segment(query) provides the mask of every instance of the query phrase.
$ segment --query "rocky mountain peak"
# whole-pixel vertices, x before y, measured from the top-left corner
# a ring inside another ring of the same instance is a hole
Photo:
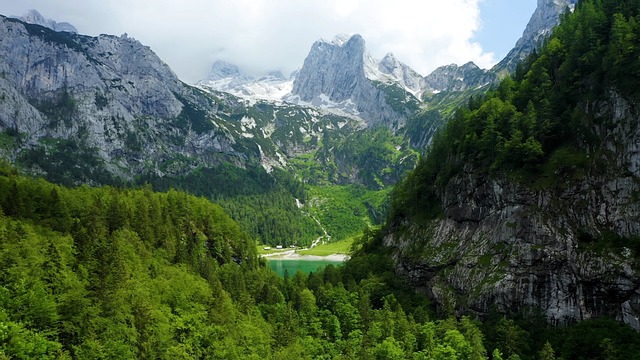
[[[314,43],[302,67],[296,76],[291,93],[285,100],[298,103],[305,103],[340,113],[359,117],[369,124],[383,124],[393,127],[401,127],[406,119],[408,108],[417,109],[417,101],[413,95],[418,92],[421,77],[407,66],[399,62],[391,55],[386,56],[384,64],[371,56],[366,47],[365,40],[358,34],[350,36],[339,35],[331,42],[320,40]],[[411,106],[394,106],[400,103],[413,105]]]
[[[324,93],[331,101],[340,102],[349,99],[357,85],[365,80],[364,69],[365,41],[360,35],[354,35],[346,39],[345,35],[339,35],[330,43],[324,40],[315,41],[306,59],[293,84],[292,94],[299,97],[303,101],[309,102]]]
[[[220,61],[215,63],[208,79],[197,83],[202,89],[228,92],[243,98],[276,101],[283,101],[303,105],[310,105],[334,113],[358,118],[368,123],[377,123],[381,122],[401,124],[406,114],[399,116],[397,110],[390,109],[386,92],[393,92],[392,87],[401,87],[401,91],[394,94],[396,102],[418,102],[414,97],[420,92],[421,76],[409,67],[395,59],[392,54],[388,54],[382,63],[368,52],[364,38],[360,35],[339,34],[331,40],[320,39],[313,44],[302,68],[286,78],[280,71],[272,71],[256,79],[242,74],[235,65]],[[408,94],[406,99],[403,90]]]
[[[239,69],[236,65],[220,60],[213,63],[208,79],[213,81],[227,78],[238,77],[242,75]]]
[[[344,34],[346,33],[340,33],[342,34],[338,34],[330,41],[321,40],[319,41],[330,43],[334,45],[342,46],[345,43],[351,39],[354,35]],[[359,37],[361,35],[355,34]]]
[[[379,70],[383,72],[383,73],[387,73],[389,74],[393,73],[403,65],[394,55],[393,53],[389,52],[383,58],[380,62],[379,65]]]
[[[381,73],[390,76],[390,82],[398,82],[408,91],[416,95],[422,90],[423,77],[410,67],[397,59],[393,53],[387,53],[383,59],[378,64],[377,70]]]
[[[72,25],[66,22],[61,22],[59,23],[53,20],[44,18],[37,10],[31,9],[21,16],[12,16],[12,18],[15,18],[30,24],[34,24],[46,27],[59,32],[63,31],[65,32],[78,33],[77,29]]]
[[[497,64],[493,69],[497,73],[513,72],[515,70],[517,63],[526,58],[536,47],[540,45],[541,41],[550,34],[553,28],[559,23],[561,14],[568,9],[573,9],[578,0],[538,0],[537,7],[526,27],[521,38],[517,42],[515,46],[502,61]]]
[[[469,88],[473,88],[483,86],[492,83],[496,80],[496,76],[492,73],[479,68],[474,62],[469,62],[461,66],[453,64],[442,66],[438,68],[424,78],[424,86],[426,91],[430,91],[436,93],[446,91],[463,91]]]

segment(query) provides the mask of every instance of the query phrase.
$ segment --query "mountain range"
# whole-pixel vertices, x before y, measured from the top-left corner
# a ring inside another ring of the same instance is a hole
[[[232,202],[236,196],[253,207],[272,188],[258,183],[250,194],[229,192],[249,174],[281,182],[285,194],[281,197],[298,216],[322,201],[304,203],[304,185],[353,184],[372,192],[390,188],[414,168],[395,190],[395,212],[380,241],[392,255],[396,270],[433,299],[443,311],[458,315],[469,311],[485,317],[494,305],[503,313],[514,307],[540,307],[549,321],[564,323],[603,315],[616,317],[637,328],[640,304],[633,250],[614,252],[598,248],[601,238],[616,244],[638,233],[637,180],[637,128],[627,120],[638,118],[633,102],[612,88],[596,93],[583,93],[585,101],[577,101],[568,94],[547,92],[561,76],[585,64],[568,62],[560,69],[548,65],[565,54],[544,43],[564,11],[574,11],[575,0],[539,0],[537,9],[513,51],[493,69],[484,70],[472,63],[444,65],[424,77],[389,53],[381,60],[372,58],[361,35],[340,35],[331,41],[317,40],[299,70],[288,76],[273,72],[254,80],[232,64],[216,61],[208,78],[195,85],[184,84],[150,48],[125,35],[86,36],[75,33],[72,27],[44,19],[34,12],[22,18],[0,17],[0,153],[26,173],[66,184],[164,184],[207,188],[199,194]],[[434,154],[418,160],[428,145],[441,141],[433,133],[445,123],[448,132],[467,136],[446,138],[461,151],[436,159]],[[558,118],[574,126],[580,118],[591,121],[583,127],[561,128],[564,138],[578,137],[577,143],[565,143],[549,130]],[[596,70],[573,77],[572,83],[597,88]],[[274,227],[276,215],[271,214],[253,227]],[[530,59],[525,73],[517,73],[519,60]],[[546,183],[555,177],[566,180],[567,186]],[[236,204],[226,205],[238,214],[248,212]],[[382,218],[380,209],[372,206],[367,209]],[[442,171],[431,174],[428,163]],[[606,99],[588,100],[607,92]],[[546,166],[534,167],[545,156]],[[540,62],[535,49],[544,49]],[[423,209],[432,205],[436,216]],[[593,155],[600,159],[588,168]],[[410,213],[411,206],[423,210]],[[468,105],[457,113],[460,104]]]
[[[287,77],[279,73],[269,73],[256,79],[242,73],[238,67],[220,60],[215,62],[208,77],[197,84],[201,88],[228,92],[243,98],[285,102],[322,108],[337,114],[358,117],[369,125],[383,124],[394,129],[402,128],[408,119],[420,110],[423,100],[431,107],[442,108],[442,98],[447,98],[443,105],[448,105],[454,96],[456,104],[478,90],[482,93],[497,83],[499,78],[515,70],[516,64],[534,51],[558,23],[563,12],[574,7],[576,0],[539,0],[537,7],[520,39],[506,57],[490,70],[483,70],[472,62],[460,66],[455,64],[443,65],[424,77],[390,53],[381,60],[373,58],[367,49],[363,38],[357,34],[353,35],[339,34],[332,41],[320,40],[313,44],[310,51],[301,68]]]

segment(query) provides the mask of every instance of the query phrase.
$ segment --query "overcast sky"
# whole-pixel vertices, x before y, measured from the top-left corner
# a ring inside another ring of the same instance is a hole
[[[269,0],[0,0],[0,15],[21,15],[29,9],[36,9],[45,17],[60,22],[69,22],[83,34],[96,35],[103,33],[118,35],[125,33],[153,49],[176,73],[184,82],[193,83],[206,77],[214,60],[224,60],[238,65],[244,73],[259,75],[276,69],[287,75],[301,66],[313,42],[321,38],[331,40],[337,33],[362,34],[373,57],[380,58],[389,52],[425,76],[438,66],[454,63],[461,64],[472,61],[484,68],[489,68],[503,57],[513,46],[522,33],[536,5],[537,0]]]

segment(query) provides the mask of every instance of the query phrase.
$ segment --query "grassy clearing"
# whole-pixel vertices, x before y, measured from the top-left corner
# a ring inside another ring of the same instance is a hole
[[[270,245],[258,244],[256,245],[257,253],[259,255],[272,254],[283,253],[291,250],[300,249],[298,248],[290,248],[276,249],[275,247],[271,247],[271,249],[267,250],[263,249],[268,246]]]
[[[327,186],[309,186],[308,195],[310,205],[309,212],[319,220],[333,240],[340,241],[358,235],[363,229],[379,223],[385,218],[387,199],[392,188],[376,191],[367,189],[361,186],[353,185],[331,185]]]
[[[304,250],[300,250],[296,252],[301,255],[305,255],[326,256],[334,254],[349,254],[352,245],[356,237],[354,236],[341,241],[318,245],[312,249]]]

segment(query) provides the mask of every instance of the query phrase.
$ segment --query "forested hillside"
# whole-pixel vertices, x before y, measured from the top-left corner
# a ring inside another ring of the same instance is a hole
[[[43,138],[24,155],[38,165],[25,175],[10,164],[0,163],[0,359],[297,359],[526,360],[639,359],[640,349],[640,151],[640,89],[640,0],[581,0],[540,48],[489,93],[455,93],[447,101],[471,98],[458,110],[446,105],[408,120],[403,134],[383,127],[356,129],[356,125],[329,116],[321,127],[312,116],[301,129],[296,111],[258,103],[251,111],[268,113],[262,125],[242,110],[234,114],[219,98],[215,111],[238,136],[231,138],[222,130],[208,138],[197,137],[189,125],[181,146],[193,139],[216,159],[205,166],[177,151],[155,171],[125,182],[136,187],[96,186],[110,174],[95,170],[105,164],[73,140]],[[256,242],[306,245],[326,232],[335,238],[355,238],[348,262],[313,273],[276,275],[256,253]],[[9,154],[22,135],[20,131],[0,133],[0,150]],[[266,143],[252,141],[267,134],[273,117],[272,157],[263,155]],[[187,121],[182,110],[199,112],[175,95],[177,120]],[[430,144],[416,166],[391,192],[389,186],[400,179],[419,156],[417,150]],[[226,139],[239,147],[222,156],[213,144]],[[120,139],[142,155],[147,149],[123,132]],[[49,175],[58,185],[34,176],[36,168],[57,170]],[[93,186],[78,184],[76,171],[95,179]],[[51,116],[61,122],[50,125],[62,129],[65,114],[58,107]],[[290,156],[281,168],[272,164],[280,160],[276,147]],[[105,101],[92,91],[87,98],[94,107]],[[450,110],[453,117],[428,141]],[[251,159],[239,150],[252,148]],[[240,167],[233,159],[251,160]],[[72,166],[79,159],[88,169]],[[433,105],[447,97],[433,96]]]
[[[640,80],[640,28],[637,18],[640,14],[640,6],[634,1],[598,1],[581,1],[574,13],[568,13],[544,46],[518,66],[513,76],[505,78],[496,89],[484,95],[471,98],[435,136],[427,156],[423,157],[415,170],[398,189],[394,199],[396,216],[425,214],[429,217],[437,216],[440,208],[439,196],[451,178],[465,169],[493,176],[504,175],[535,187],[564,186],[592,171],[607,171],[609,161],[614,161],[615,152],[603,147],[605,131],[614,127],[610,102],[612,97],[619,97],[635,107],[639,99],[638,84]]]
[[[565,324],[596,317],[613,317],[637,329],[640,306],[638,270],[640,266],[640,206],[638,202],[640,172],[637,145],[640,140],[637,84],[640,79],[640,40],[637,20],[640,13],[640,3],[633,1],[585,0],[579,2],[574,11],[566,14],[547,42],[494,90],[482,97],[471,98],[435,136],[432,145],[411,174],[393,191],[391,215],[385,233],[385,244],[393,250],[397,271],[410,279],[413,285],[430,293],[443,312],[460,314],[471,312],[486,316],[492,311],[508,314],[527,308],[539,309],[550,323]]]
[[[543,359],[552,359],[555,353],[567,359],[590,358],[624,359],[640,352],[640,342],[633,331],[610,321],[593,322],[562,330],[547,327],[543,322],[513,321],[498,316],[483,324],[466,317],[435,320],[429,302],[394,275],[390,258],[372,254],[382,251],[380,238],[368,232],[358,243],[361,249],[341,268],[330,266],[320,273],[278,276],[258,261],[253,243],[219,207],[206,200],[175,191],[159,194],[148,189],[134,190],[82,187],[70,189],[18,175],[5,165],[0,172],[0,337],[0,359],[403,359],[485,359],[492,352],[494,359],[537,359],[540,352]]]

